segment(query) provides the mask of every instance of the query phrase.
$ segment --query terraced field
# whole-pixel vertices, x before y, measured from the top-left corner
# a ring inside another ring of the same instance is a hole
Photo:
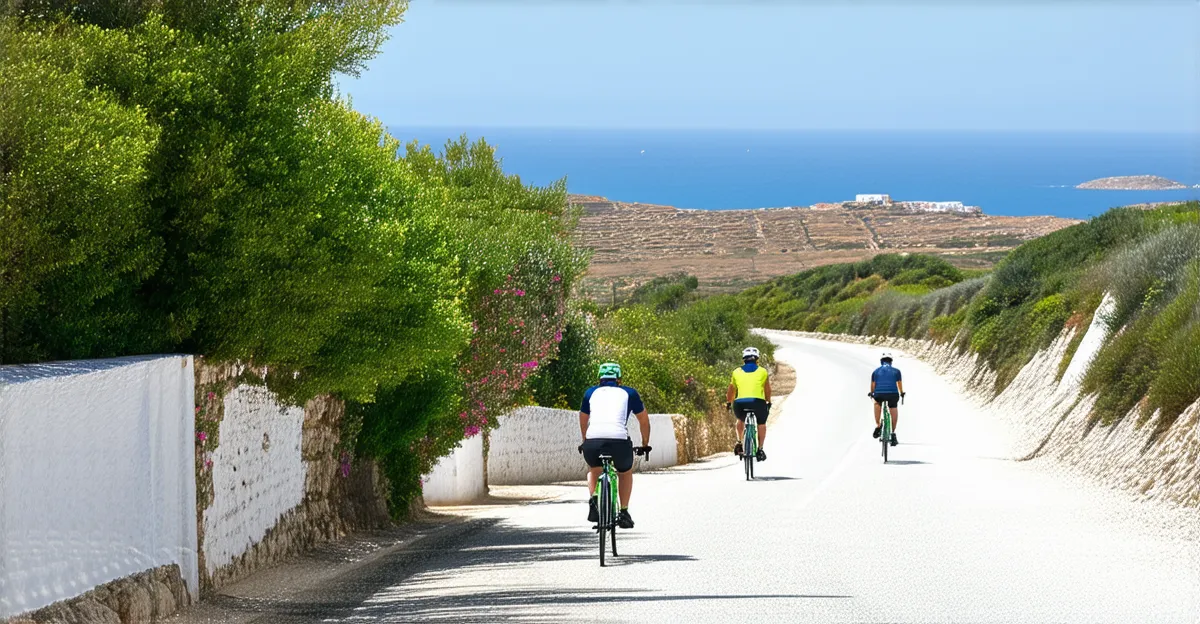
[[[682,271],[698,276],[705,291],[735,290],[777,276],[794,273],[818,265],[859,260],[884,252],[917,252],[941,255],[959,266],[974,268],[989,267],[1006,251],[1025,241],[1078,222],[1058,217],[1011,217],[976,214],[918,212],[879,207],[870,208],[827,203],[814,207],[787,207],[766,209],[715,211],[680,209],[668,206],[610,201],[602,197],[575,195],[570,199],[582,212],[578,230],[582,244],[593,251],[592,263],[583,288],[601,299],[611,295],[614,284],[619,292],[656,276]]]

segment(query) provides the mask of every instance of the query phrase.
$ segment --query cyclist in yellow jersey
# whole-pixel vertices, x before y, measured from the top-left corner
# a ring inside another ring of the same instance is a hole
[[[756,459],[761,462],[767,460],[763,448],[767,431],[766,424],[771,403],[771,387],[766,369],[758,365],[759,349],[748,346],[743,352],[744,365],[733,371],[730,384],[727,390],[726,408],[731,406],[738,421],[737,426],[738,441],[734,447],[734,452],[740,457],[743,451],[741,440],[744,436],[745,420],[749,413],[754,413],[757,422],[758,448]]]

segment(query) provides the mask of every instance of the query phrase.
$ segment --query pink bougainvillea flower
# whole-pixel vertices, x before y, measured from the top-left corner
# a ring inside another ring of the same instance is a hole
[[[474,425],[469,425],[464,430],[464,437],[469,438],[479,434],[480,428]]]
[[[561,342],[563,336],[562,335],[562,331],[557,331],[554,335],[554,341],[557,342]]]
[[[524,368],[534,368],[538,366],[538,362],[535,360],[530,360],[532,361],[525,362],[520,365]]]
[[[523,296],[526,294],[524,290],[518,289],[514,291],[517,296]]]
[[[552,278],[552,282],[560,282],[561,280],[561,276],[558,275],[554,275]]]
[[[207,438],[207,434],[203,431],[199,431],[196,435],[197,439],[200,443],[202,443],[206,442]]]
[[[215,393],[210,391],[210,392],[207,393],[207,396],[208,400],[213,400],[215,396]]]
[[[195,409],[195,413],[199,414],[200,413],[202,408],[200,406],[196,406]]]

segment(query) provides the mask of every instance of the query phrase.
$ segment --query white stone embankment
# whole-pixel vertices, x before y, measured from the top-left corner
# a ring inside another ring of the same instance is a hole
[[[1141,499],[1190,508],[1200,507],[1200,401],[1193,404],[1165,431],[1155,436],[1154,417],[1144,422],[1137,407],[1113,426],[1098,424],[1090,415],[1095,396],[1080,394],[1080,384],[1089,364],[1106,340],[1107,331],[1102,319],[1113,302],[1106,296],[1060,380],[1058,372],[1077,330],[1067,329],[1049,347],[1035,355],[1003,391],[993,396],[996,376],[975,354],[961,353],[951,345],[924,340],[798,332],[779,333],[822,339],[884,346],[930,363],[940,374],[958,384],[980,409],[994,415],[1007,425],[1013,437],[1009,452],[1011,459],[1053,462],[1056,467],[1111,487],[1122,489]]]

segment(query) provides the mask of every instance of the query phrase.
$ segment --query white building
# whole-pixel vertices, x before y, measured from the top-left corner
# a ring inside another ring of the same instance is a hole
[[[882,204],[891,204],[892,202],[890,195],[884,194],[857,194],[855,201],[857,203]]]

